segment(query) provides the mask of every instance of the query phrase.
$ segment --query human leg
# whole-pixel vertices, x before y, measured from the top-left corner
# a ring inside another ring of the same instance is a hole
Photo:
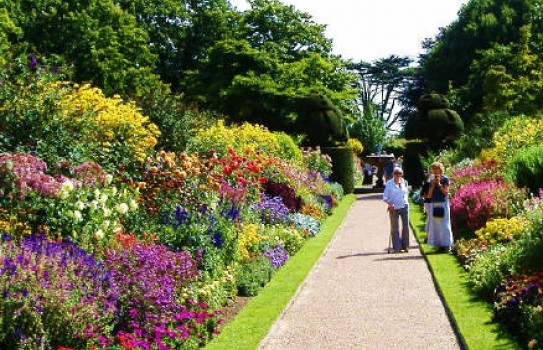
[[[394,211],[390,213],[391,233],[393,249],[394,251],[398,251],[401,247],[401,241],[399,235],[399,224],[400,210],[394,210]]]
[[[401,219],[402,223],[402,230],[401,243],[402,249],[406,250],[407,251],[409,247],[409,211],[408,206],[404,208],[399,210],[400,212]]]

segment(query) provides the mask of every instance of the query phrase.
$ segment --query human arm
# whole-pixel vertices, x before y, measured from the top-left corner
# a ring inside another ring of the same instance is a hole
[[[388,206],[388,210],[390,211],[394,211],[394,205],[390,199],[391,191],[391,189],[388,183],[387,184],[383,192],[383,200]]]
[[[444,177],[436,176],[430,180],[430,183],[428,191],[427,198],[432,198],[433,196],[434,191],[440,191],[444,196],[448,195],[449,191],[449,183],[448,178]]]

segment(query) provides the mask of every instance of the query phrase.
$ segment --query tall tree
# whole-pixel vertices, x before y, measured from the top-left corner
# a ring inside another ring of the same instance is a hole
[[[469,92],[466,88],[463,93],[455,96],[450,100],[454,108],[458,110],[467,126],[471,125],[473,117],[483,110],[484,101],[482,84],[485,74],[479,68],[485,71],[489,68],[487,64],[492,56],[496,59],[503,55],[498,52],[515,43],[522,42],[523,33],[521,28],[528,28],[532,37],[528,47],[536,54],[543,52],[543,18],[540,11],[543,6],[543,0],[471,0],[461,8],[457,20],[452,23],[440,33],[429,53],[421,62],[429,91],[435,91],[446,95],[452,89],[460,89],[469,84]],[[479,75],[479,79],[474,79],[474,74]],[[512,61],[506,65],[511,68]],[[501,75],[497,70],[496,74]]]
[[[400,98],[405,92],[414,75],[415,71],[411,66],[412,60],[407,57],[401,57],[392,55],[386,58],[379,59],[371,63],[365,62],[353,63],[349,65],[349,69],[357,74],[358,78],[357,87],[359,92],[357,100],[364,114],[369,111],[383,121],[386,129],[390,131],[400,131],[405,121],[402,114],[398,113],[398,102]]]
[[[91,0],[87,1],[71,0],[66,1],[54,0],[31,1],[27,0],[0,0],[0,8],[6,8],[15,25],[21,29],[23,34],[11,43],[30,47],[30,50],[43,54],[60,56],[75,67],[75,80],[80,81],[89,81],[100,87],[108,94],[118,93],[123,94],[143,89],[150,91],[156,87],[158,80],[153,74],[157,57],[149,49],[147,33],[139,27],[134,17],[124,11],[111,0]]]
[[[276,53],[283,60],[290,61],[300,59],[306,53],[310,52],[329,55],[332,48],[332,40],[326,37],[324,33],[327,26],[313,22],[311,15],[297,10],[294,6],[284,4],[277,0],[250,0],[251,9],[243,13],[241,21],[241,28],[242,34],[249,42],[252,47],[264,51]]]

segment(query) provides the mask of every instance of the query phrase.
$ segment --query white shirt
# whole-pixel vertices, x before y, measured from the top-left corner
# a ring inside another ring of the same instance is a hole
[[[383,194],[383,200],[388,204],[393,204],[395,209],[401,209],[407,206],[408,202],[408,185],[407,181],[402,178],[397,184],[394,179],[390,179],[386,184]]]

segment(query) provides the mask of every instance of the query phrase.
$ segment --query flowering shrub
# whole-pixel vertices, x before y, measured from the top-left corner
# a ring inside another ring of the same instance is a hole
[[[89,160],[95,160],[111,172],[120,163],[143,162],[146,153],[156,144],[159,133],[157,127],[141,114],[135,104],[123,102],[119,96],[105,97],[102,91],[87,84],[80,86],[66,82],[59,81],[60,77],[47,73],[28,74],[23,84],[16,82],[8,81],[0,87],[0,100],[3,107],[0,111],[0,130],[2,134],[10,135],[10,138],[2,138],[4,151],[22,150],[28,152],[32,151],[50,164],[66,159],[79,163]]]
[[[264,238],[260,233],[261,226],[254,224],[248,224],[244,225],[241,225],[238,236],[238,254],[242,261],[247,261],[258,252],[258,245]]]
[[[142,115],[134,103],[123,101],[119,96],[105,97],[102,91],[87,84],[76,86],[63,96],[61,103],[62,115],[66,123],[78,125],[85,120],[84,128],[79,131],[80,141],[87,145],[88,154],[91,159],[97,159],[99,163],[109,169],[114,169],[116,165],[135,161],[141,163],[145,160],[146,153],[157,143],[157,138],[160,133],[156,126],[149,121],[148,117]]]
[[[51,171],[57,173],[55,177],[46,174],[47,166],[44,162],[29,154],[17,153],[0,156],[0,176],[2,180],[3,193],[0,197],[0,203],[9,215],[5,218],[19,225],[11,225],[11,233],[22,234],[21,228],[27,226],[35,231],[42,230],[51,238],[69,237],[79,246],[92,252],[96,246],[101,246],[112,238],[112,233],[122,230],[121,220],[137,208],[136,195],[133,191],[125,187],[118,188],[110,184],[111,177],[106,174],[99,165],[93,162],[87,162],[75,167],[68,162],[56,164]]]
[[[513,275],[508,277],[496,288],[494,308],[494,312],[496,319],[502,322],[512,333],[517,335],[523,342],[528,344],[528,348],[533,349],[543,349],[543,334],[540,332],[543,326],[543,269],[528,276],[524,275]]]
[[[118,329],[126,333],[121,334],[130,335],[132,344],[143,348],[178,349],[187,348],[186,341],[196,342],[196,346],[204,342],[216,325],[217,319],[217,314],[208,312],[206,303],[198,303],[188,300],[184,304],[180,302],[184,288],[194,281],[199,274],[197,261],[186,251],[173,252],[164,246],[133,240],[127,240],[122,250],[109,250],[105,257],[104,264],[111,272],[111,276],[116,285],[122,286],[123,291],[118,300],[119,309]]]
[[[532,118],[524,116],[519,116],[506,121],[500,129],[494,133],[493,138],[494,147],[489,149],[483,150],[480,157],[485,160],[493,160],[501,163],[505,163],[520,149],[529,146],[538,144],[543,137],[543,121],[539,118]]]
[[[515,216],[509,219],[505,218],[497,218],[486,222],[485,226],[475,232],[476,237],[485,245],[492,245],[497,243],[501,243],[509,241],[517,237],[528,228],[529,222],[525,217],[519,216]]]
[[[487,245],[483,244],[483,242],[476,238],[468,239],[462,238],[455,241],[454,244],[454,251],[457,258],[462,265],[466,268],[468,268],[478,255],[482,253],[488,249]]]
[[[285,206],[291,211],[296,211],[300,210],[302,201],[301,197],[297,196],[293,188],[291,188],[284,184],[271,181],[266,181],[263,186],[265,194],[270,197],[280,197]]]
[[[305,148],[303,152],[304,163],[309,170],[314,172],[319,173],[324,177],[329,177],[332,172],[332,162],[330,156],[326,154],[321,153],[320,148],[313,149],[311,148]]]
[[[26,153],[18,153],[12,154],[8,153],[0,156],[0,197],[10,200],[15,200],[20,201],[30,194],[35,193],[42,196],[53,197],[58,194],[63,182],[67,180],[66,178],[55,178],[44,173],[47,169],[47,164],[34,156]]]
[[[56,198],[42,203],[34,199],[33,204],[41,208],[42,215],[37,223],[46,227],[50,237],[69,237],[81,247],[89,251],[97,252],[108,245],[115,238],[114,234],[124,230],[122,221],[138,208],[136,200],[136,194],[130,189],[124,186],[119,189],[115,185],[101,188],[82,187],[59,193],[61,194]]]
[[[310,237],[316,236],[320,229],[320,222],[312,217],[310,216],[299,213],[295,213],[290,216],[290,220],[294,223],[294,226],[307,232]]]
[[[450,187],[451,195],[454,195],[455,191],[464,184],[484,182],[490,180],[495,180],[502,181],[503,178],[500,174],[497,161],[483,161],[474,163],[461,167],[451,169],[451,175],[450,179],[451,185]]]
[[[267,241],[272,245],[278,244],[284,247],[291,256],[301,249],[305,242],[308,236],[307,232],[300,228],[297,228],[293,226],[287,226],[284,224],[282,225],[265,226],[263,236],[265,236]]]
[[[271,198],[262,193],[260,202],[256,203],[256,209],[259,211],[262,222],[266,224],[271,224],[283,222],[288,219],[289,210],[283,203],[281,197],[275,197]]]
[[[194,255],[200,255],[199,268],[212,277],[216,277],[221,274],[223,269],[238,259],[238,249],[237,230],[234,224],[238,215],[237,210],[230,208],[230,210],[221,210],[220,206],[213,211],[204,207],[199,211],[192,212],[178,204],[172,215],[162,217],[162,225],[158,227],[157,235],[162,242],[175,250],[186,249]]]
[[[485,253],[477,255],[469,267],[468,272],[469,277],[468,281],[475,293],[487,300],[491,300],[495,289],[507,275],[511,273],[511,266],[505,262],[510,259],[511,251],[504,246],[499,244],[497,244],[486,251]]]
[[[279,244],[275,244],[273,247],[269,248],[264,252],[263,256],[269,259],[270,263],[274,268],[278,268],[282,266],[286,263],[289,258],[289,253]]]
[[[362,144],[358,139],[354,138],[349,138],[347,141],[346,146],[351,149],[354,154],[357,155],[361,154],[363,152],[364,148]]]
[[[522,191],[502,181],[488,180],[479,182],[467,183],[459,187],[450,201],[453,232],[458,233],[471,233],[478,229],[482,228],[489,219],[514,215],[520,206],[524,196]]]
[[[145,165],[139,168],[134,178],[125,177],[120,180],[139,189],[140,195],[139,200],[147,214],[156,217],[173,210],[177,204],[192,210],[197,210],[205,203],[207,197],[211,197],[216,193],[221,184],[217,181],[218,175],[214,168],[216,157],[208,160],[200,158],[198,154],[188,155],[181,152],[178,156],[174,153],[161,151],[154,156],[147,157]]]
[[[271,155],[275,155],[276,157],[297,162],[301,162],[301,151],[296,145],[291,137],[283,133],[270,132],[266,127],[245,123],[239,126],[226,126],[223,120],[219,120],[215,126],[198,130],[197,134],[188,142],[187,149],[190,152],[197,152],[204,154],[213,148],[218,158],[227,156],[226,151],[231,150],[238,154],[242,154],[246,151],[253,153],[260,151],[264,156]]]
[[[454,247],[457,257],[464,266],[468,267],[473,262],[477,255],[486,251],[489,246],[501,243],[506,243],[518,237],[529,228],[530,222],[528,219],[522,216],[516,216],[509,219],[503,218],[498,218],[487,221],[484,227],[475,232],[476,238],[470,239],[460,239],[456,241]]]
[[[86,344],[101,344],[107,334],[112,331],[120,290],[112,274],[99,262],[71,242],[50,242],[42,235],[31,235],[17,242],[13,241],[10,236],[3,234],[0,243],[0,259],[2,263],[0,271],[0,283],[2,290],[2,298],[0,302],[0,329],[0,347],[4,349],[35,348],[57,348],[61,346],[84,348]]]

